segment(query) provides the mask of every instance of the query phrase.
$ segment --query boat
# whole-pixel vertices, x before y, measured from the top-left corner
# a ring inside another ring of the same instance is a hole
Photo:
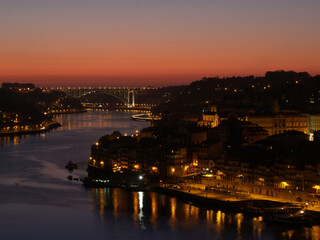
[[[70,159],[70,162],[69,160],[65,167],[67,169],[70,171],[74,170],[72,169],[77,169],[78,168],[77,164],[73,163]]]

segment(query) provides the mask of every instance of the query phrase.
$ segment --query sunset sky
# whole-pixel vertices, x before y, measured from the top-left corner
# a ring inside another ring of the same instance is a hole
[[[320,74],[320,0],[314,0],[103,0],[0,0],[0,82],[34,82],[37,86],[62,85],[81,86],[85,85],[118,86],[173,85],[192,82],[205,76],[262,75],[267,71],[280,69],[299,71],[306,71],[313,75]]]

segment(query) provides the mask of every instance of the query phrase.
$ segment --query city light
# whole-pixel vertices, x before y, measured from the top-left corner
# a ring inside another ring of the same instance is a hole
[[[283,188],[285,188],[290,185],[286,182],[284,181],[280,183],[280,187]]]
[[[206,175],[202,175],[205,177],[213,177],[213,174],[204,174]]]

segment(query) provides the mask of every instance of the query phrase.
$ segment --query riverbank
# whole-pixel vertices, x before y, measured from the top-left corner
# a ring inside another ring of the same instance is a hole
[[[211,199],[220,201],[225,202],[231,202],[238,203],[242,201],[266,201],[271,202],[277,204],[285,204],[303,208],[310,210],[316,211],[320,213],[320,206],[316,205],[308,204],[306,205],[299,202],[294,201],[290,202],[286,199],[283,199],[275,197],[267,196],[259,194],[250,193],[242,191],[238,191],[229,189],[225,189],[215,190],[205,189],[205,185],[201,184],[193,183],[186,183],[178,185],[162,185],[161,189],[166,189],[172,192],[176,192],[178,194],[183,193],[196,196],[200,198]]]
[[[189,187],[185,185],[168,184],[139,186],[135,185],[116,184],[108,180],[104,180],[74,179],[73,180],[82,181],[86,187],[103,188],[121,188],[130,191],[145,191],[154,192],[177,198],[192,206],[209,209],[218,209],[224,212],[237,213],[241,213],[245,215],[258,218],[262,220],[266,218],[266,221],[271,221],[274,223],[279,223],[292,225],[311,226],[320,224],[320,209],[313,207],[308,208],[282,201],[276,201],[272,199],[259,198],[259,196],[254,196],[232,191],[212,192],[202,189]],[[281,215],[281,220],[277,219]],[[73,178],[70,176],[69,181]]]
[[[152,185],[142,184],[139,187],[139,191],[153,191],[171,196],[174,196],[187,202],[208,208],[217,207],[221,209],[228,210],[254,213],[258,214],[265,208],[273,208],[287,206],[293,207],[301,209],[306,207],[298,204],[289,203],[278,199],[267,198],[256,194],[251,194],[229,190],[223,191],[212,191],[186,184],[156,184]],[[94,179],[86,177],[85,179],[78,179],[83,182],[86,187],[103,188],[123,188],[127,190],[132,190],[132,187],[129,182],[109,180],[103,179]],[[308,209],[319,213],[320,217],[320,208],[310,206]],[[73,179],[71,175],[69,180]],[[136,183],[135,187],[139,186]]]
[[[274,201],[270,199],[254,198],[250,195],[241,195],[236,192],[228,191],[230,192],[211,192],[207,190],[198,189],[189,187],[183,187],[179,189],[176,184],[172,187],[168,187],[158,186],[157,191],[178,197],[197,203],[204,204],[225,206],[232,209],[242,209],[249,201],[252,206],[252,202],[268,202],[268,206],[278,207],[289,203],[278,201]]]
[[[295,204],[282,201],[278,201],[268,198],[261,198],[256,195],[248,197],[240,197],[230,191],[230,195],[209,192],[206,190],[187,188],[179,188],[178,185],[172,185],[170,186],[160,186],[154,189],[156,192],[179,198],[187,203],[200,207],[204,207],[208,209],[214,209],[218,208],[226,212],[240,212],[250,216],[261,217],[277,217],[279,213],[289,219],[290,219],[292,215],[298,212],[303,215],[298,216],[296,220],[292,220],[285,224],[298,224],[302,219],[306,221],[303,223],[309,226],[320,224],[320,208],[316,206],[305,207]],[[281,223],[274,220],[275,223]]]
[[[148,113],[150,114],[146,114],[144,113],[142,114],[136,114],[131,116],[132,121],[133,120],[142,121],[160,121],[161,119],[161,117],[159,116],[152,116],[152,114]]]
[[[4,132],[0,133],[0,137],[13,136],[30,135],[44,133],[57,128],[61,126],[63,126],[58,122],[53,122],[49,124],[46,127],[39,129],[28,130],[18,131]]]
[[[88,111],[84,109],[85,110],[77,110],[71,111],[63,110],[57,111],[59,110],[55,111],[51,111],[50,113],[52,116],[64,114],[71,114],[80,113],[84,113]]]

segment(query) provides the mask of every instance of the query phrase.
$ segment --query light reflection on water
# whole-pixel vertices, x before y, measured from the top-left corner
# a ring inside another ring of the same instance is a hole
[[[128,120],[128,114],[117,113],[113,112],[106,112],[100,113],[102,112],[89,111],[89,113],[95,113],[90,115],[86,114],[79,114],[77,121],[73,121],[73,114],[66,115],[60,114],[55,116],[55,121],[60,122],[63,126],[62,128],[58,128],[58,131],[71,130],[82,128],[108,128],[112,127],[113,128],[120,129],[129,128],[133,123],[126,121],[120,121],[123,120]],[[132,129],[132,134],[135,130],[137,129]]]
[[[181,228],[191,230],[199,227],[205,229],[207,233],[211,234],[216,237],[221,237],[225,235],[228,230],[232,229],[234,236],[240,239],[247,234],[242,232],[242,226],[245,219],[242,213],[232,214],[234,213],[226,213],[219,210],[215,210],[203,209],[188,203],[183,202],[174,197],[171,197],[153,192],[131,192],[116,188],[92,188],[89,194],[102,222],[104,221],[106,215],[112,212],[114,218],[118,218],[127,212],[132,212],[132,219],[136,228],[144,230],[156,230],[165,223],[172,231],[170,232],[181,231]],[[261,233],[264,228],[264,224],[260,222],[257,224],[249,224],[252,229],[253,239],[261,239]],[[248,229],[248,222],[245,228]],[[260,233],[255,235],[254,232]]]
[[[0,149],[7,146],[13,145],[17,145],[21,143],[23,143],[24,140],[30,137],[30,135],[24,135],[20,136],[10,136],[0,137]]]
[[[268,226],[257,217],[247,217],[240,213],[230,213],[219,210],[209,209],[204,209],[182,201],[176,198],[153,192],[131,192],[116,188],[111,189],[107,188],[100,188],[98,189],[92,188],[90,194],[92,200],[92,204],[96,206],[101,222],[111,211],[115,218],[119,218],[128,212],[132,212],[132,219],[135,228],[147,231],[161,231],[165,226],[169,228],[171,233],[175,232],[186,231],[190,233],[189,237],[196,237],[192,234],[200,234],[203,239],[256,239],[285,239],[298,240],[303,239],[320,240],[320,227],[316,226],[309,228],[290,228],[283,226]]]

